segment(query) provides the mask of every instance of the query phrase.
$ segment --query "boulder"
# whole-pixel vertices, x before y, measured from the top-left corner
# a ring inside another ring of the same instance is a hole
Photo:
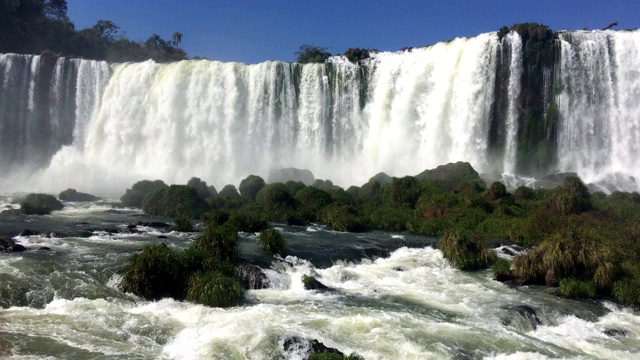
[[[419,180],[430,180],[437,183],[447,190],[451,191],[461,182],[469,180],[474,180],[483,181],[478,174],[468,162],[458,162],[439,166],[436,169],[426,170],[415,176]]]
[[[283,349],[286,355],[285,358],[307,359],[311,353],[330,353],[337,354],[344,357],[344,354],[337,349],[328,347],[322,343],[315,339],[308,339],[297,336],[289,336],[283,339]]]
[[[86,193],[79,192],[71,188],[61,192],[58,196],[60,200],[74,202],[91,202],[100,200],[100,198]]]
[[[617,329],[606,328],[601,332],[604,334],[610,337],[625,337],[628,335],[628,331],[627,330]]]
[[[267,278],[262,269],[258,266],[252,264],[244,263],[236,267],[236,273],[240,281],[245,289],[263,289],[267,288],[269,284]]]
[[[303,275],[302,279],[304,287],[307,290],[330,290],[330,288],[323,284],[319,281],[313,276],[305,275]]]
[[[25,247],[20,244],[16,244],[14,240],[10,238],[6,237],[0,237],[0,251],[13,252],[19,252],[24,251],[27,249]]]
[[[52,195],[37,193],[31,193],[24,198],[21,202],[21,209],[24,214],[31,215],[43,215],[48,214],[52,211],[57,210],[63,210],[64,205]]]
[[[311,171],[306,169],[288,168],[283,168],[279,169],[274,169],[270,171],[267,183],[273,183],[278,182],[285,183],[289,181],[298,181],[308,186],[314,183],[315,179],[314,175]]]

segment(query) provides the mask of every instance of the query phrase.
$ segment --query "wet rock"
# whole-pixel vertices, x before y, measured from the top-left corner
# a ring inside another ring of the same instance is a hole
[[[246,289],[264,289],[268,287],[268,280],[266,276],[260,267],[252,264],[245,263],[240,265],[236,267],[236,273],[239,279],[243,285]]]
[[[45,215],[50,213],[55,210],[61,210],[65,207],[61,202],[52,195],[39,193],[31,193],[26,196],[20,203],[21,207],[23,213],[29,215]]]
[[[403,272],[406,270],[401,267],[395,267],[394,266],[393,271],[402,272]]]
[[[0,251],[13,252],[19,252],[27,250],[24,246],[20,244],[16,244],[14,240],[10,238],[6,237],[0,237]]]
[[[123,211],[111,209],[107,210],[106,209],[105,213],[114,214],[123,214]]]
[[[166,223],[160,222],[146,222],[140,221],[136,223],[136,225],[141,226],[151,227],[156,228],[167,228],[173,226],[171,225]]]
[[[603,335],[604,334],[611,337],[624,337],[628,336],[628,332],[627,330],[617,329],[613,329],[607,328],[602,331]]]
[[[168,237],[164,235],[160,235],[156,237],[159,239],[167,239]]]
[[[64,201],[77,202],[91,202],[100,200],[100,198],[86,193],[79,192],[74,189],[67,189],[59,194],[59,199]]]
[[[319,281],[313,276],[305,275],[303,275],[302,279],[304,287],[307,290],[330,290],[330,288],[323,284]]]
[[[283,344],[283,349],[285,354],[285,358],[298,359],[307,359],[311,353],[328,353],[337,354],[341,356],[345,355],[337,349],[328,347],[315,339],[308,339],[297,336],[289,336],[284,339]]]
[[[307,224],[302,220],[298,218],[293,216],[290,216],[285,219],[285,224],[291,226],[302,226]]]
[[[39,233],[28,229],[25,229],[18,235],[23,236],[28,236],[39,235]]]
[[[21,209],[8,209],[10,210],[5,210],[0,214],[5,215],[19,215],[23,214],[23,213]]]
[[[51,248],[44,246],[37,249],[40,251],[51,251]]]
[[[537,314],[536,310],[531,307],[527,305],[518,305],[511,308],[510,309],[516,312],[524,319],[530,324],[532,329],[536,330],[538,325],[542,325],[543,324]]]
[[[506,247],[502,247],[504,248],[501,248],[501,252],[504,254],[511,256],[516,256],[516,253],[510,249]]]

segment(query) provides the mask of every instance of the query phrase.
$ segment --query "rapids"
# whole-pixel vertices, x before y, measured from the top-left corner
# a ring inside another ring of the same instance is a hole
[[[138,233],[126,233],[127,225],[141,221],[172,221],[164,218],[149,217],[133,209],[113,209],[108,201],[82,205],[67,202],[65,209],[47,216],[3,218],[3,229],[16,234],[26,227],[45,235],[14,236],[15,240],[30,249],[20,253],[0,253],[0,357],[12,359],[298,359],[300,354],[282,352],[284,337],[295,335],[318,340],[345,353],[356,352],[368,359],[635,359],[640,355],[640,317],[631,309],[621,308],[607,301],[574,301],[556,297],[543,287],[513,287],[494,281],[488,271],[466,273],[453,269],[433,246],[435,239],[402,233],[371,232],[360,234],[340,233],[321,226],[290,227],[277,225],[289,244],[290,254],[285,258],[275,258],[259,249],[254,234],[241,233],[240,256],[267,269],[270,288],[246,291],[246,300],[241,306],[225,309],[211,308],[170,299],[151,302],[120,292],[117,272],[126,259],[146,244],[162,241],[174,249],[183,249],[195,239],[197,233],[181,233],[138,225]],[[312,274],[334,290],[326,292],[304,290],[301,279],[303,274]],[[619,330],[625,333],[614,336],[605,334],[605,330]],[[121,233],[104,232],[106,228],[122,229]],[[11,204],[13,199],[3,197],[1,202]],[[56,233],[58,237],[49,237],[47,229]],[[51,251],[37,249],[47,246]]]

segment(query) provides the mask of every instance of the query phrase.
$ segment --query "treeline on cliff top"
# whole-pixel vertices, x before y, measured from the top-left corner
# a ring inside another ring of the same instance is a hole
[[[90,28],[77,30],[67,15],[67,0],[0,0],[0,53],[40,54],[46,52],[76,58],[82,58],[112,62],[143,61],[151,59],[157,62],[167,62],[187,59],[187,53],[179,47],[183,36],[179,31],[174,33],[171,40],[162,39],[159,35],[154,34],[144,41],[134,41],[126,38],[117,25],[108,20],[100,20]]]
[[[135,184],[122,198],[124,205],[142,207],[147,214],[175,217],[200,218],[210,228],[230,227],[238,231],[261,231],[267,228],[266,221],[296,225],[323,223],[337,230],[354,232],[381,229],[392,231],[408,231],[429,236],[440,236],[439,248],[454,266],[464,270],[478,270],[493,264],[496,279],[511,280],[524,284],[539,284],[558,287],[558,294],[568,297],[585,297],[606,296],[628,305],[640,305],[640,240],[640,194],[616,192],[610,195],[599,192],[592,193],[578,177],[569,175],[555,189],[534,189],[523,186],[508,191],[503,183],[497,181],[487,185],[468,163],[461,162],[441,166],[414,176],[396,178],[380,173],[361,186],[352,186],[345,190],[327,180],[316,180],[309,185],[294,181],[267,183],[259,176],[252,175],[243,180],[238,187],[227,185],[219,192],[198,178],[191,179],[188,185],[167,185],[161,181],[142,181]],[[509,261],[498,258],[493,250],[488,250],[485,241],[497,239],[536,248]],[[283,249],[283,244],[273,248]]]

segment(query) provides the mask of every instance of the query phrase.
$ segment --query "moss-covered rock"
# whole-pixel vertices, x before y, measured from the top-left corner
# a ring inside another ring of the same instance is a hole
[[[430,180],[436,182],[448,191],[453,191],[458,184],[464,181],[471,180],[483,181],[478,174],[468,162],[456,162],[443,165],[431,170],[426,170],[415,176],[419,180]]]
[[[132,256],[127,262],[123,268],[122,273],[123,277],[122,282],[123,289],[127,292],[130,292],[149,300],[156,300],[166,297],[170,297],[180,299],[183,295],[184,286],[183,281],[183,274],[181,264],[176,253],[164,244],[158,244],[145,246],[141,252]]]
[[[257,238],[257,242],[263,250],[269,251],[275,254],[279,254],[284,255],[286,248],[286,243],[284,238],[280,231],[273,228],[269,228],[261,232]]]
[[[470,237],[460,231],[449,231],[439,240],[438,247],[442,252],[444,257],[452,263],[456,267],[461,270],[471,271],[485,268],[495,261],[496,257],[495,253],[491,250],[486,249],[482,240],[474,237]]]
[[[39,193],[30,193],[20,202],[21,210],[24,214],[31,215],[42,215],[49,214],[55,210],[62,210],[64,207],[64,205],[52,195]]]
[[[148,194],[143,201],[143,209],[146,214],[173,217],[186,216],[190,218],[198,218],[208,210],[209,206],[198,194],[194,187],[183,185],[171,185],[173,186],[159,188]]]
[[[574,176],[566,178],[561,186],[555,189],[549,202],[549,206],[551,210],[559,214],[564,215],[579,214],[588,211],[592,208],[591,195],[588,189],[579,177],[572,177]]]
[[[151,181],[149,180],[142,180],[134,184],[131,189],[127,189],[125,193],[120,199],[124,206],[141,208],[144,198],[151,192],[155,190],[161,188],[165,188],[169,186],[160,180]]]

